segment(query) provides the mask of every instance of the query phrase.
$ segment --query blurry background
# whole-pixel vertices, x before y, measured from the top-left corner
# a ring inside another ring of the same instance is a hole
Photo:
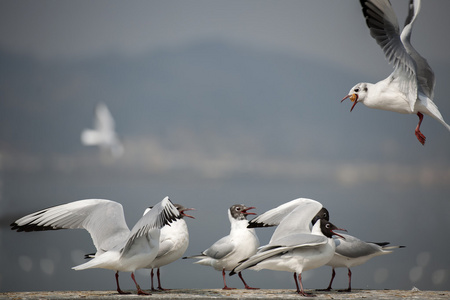
[[[448,255],[450,218],[450,133],[438,122],[426,116],[421,128],[427,139],[425,146],[420,145],[413,133],[419,119],[414,115],[403,115],[370,109],[360,104],[350,113],[351,102],[339,103],[353,85],[361,81],[376,82],[387,77],[392,71],[379,47],[369,34],[358,1],[164,1],[1,1],[0,10],[0,291],[65,290],[115,290],[113,271],[100,269],[75,271],[70,268],[83,262],[84,254],[94,251],[88,232],[81,230],[63,230],[51,232],[16,233],[8,225],[20,216],[51,206],[86,198],[106,198],[122,203],[130,228],[139,219],[145,208],[169,196],[173,202],[196,208],[195,220],[187,219],[191,238],[186,255],[198,254],[230,231],[226,210],[235,203],[257,206],[257,214],[298,197],[314,198],[329,209],[332,222],[364,240],[408,246],[389,255],[376,258],[353,270],[353,288],[446,290],[450,289],[450,259]],[[450,122],[448,87],[450,80],[449,1],[430,0],[423,3],[412,37],[413,45],[429,62],[436,74],[435,101],[445,119]],[[93,127],[94,108],[98,102],[105,102],[115,119],[117,131],[125,146],[125,155],[115,159],[93,147],[83,146],[80,141],[81,130]],[[167,288],[222,288],[221,274],[211,268],[180,260],[162,269],[162,285]],[[291,273],[247,270],[243,274],[251,286],[270,288],[295,288]],[[331,275],[331,268],[323,267],[303,273],[305,288],[326,288]],[[392,0],[402,25],[407,12],[407,1]],[[333,288],[347,288],[347,271],[339,268]],[[143,288],[150,288],[149,271],[139,271],[136,278]],[[257,229],[261,244],[267,243],[274,229]],[[135,289],[128,273],[121,273],[121,288]],[[243,288],[238,277],[229,278],[229,286]]]

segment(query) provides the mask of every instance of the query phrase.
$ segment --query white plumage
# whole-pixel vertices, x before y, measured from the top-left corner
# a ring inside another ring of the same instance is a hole
[[[231,225],[230,234],[220,239],[207,249],[200,255],[185,257],[199,259],[195,264],[210,266],[219,271],[222,271],[222,275],[224,283],[224,289],[232,289],[227,286],[225,278],[225,271],[231,271],[241,261],[256,253],[257,249],[259,246],[259,240],[255,233],[254,229],[247,228],[248,224],[246,216],[253,213],[247,212],[247,210],[255,208],[239,204],[239,205],[232,205],[228,211],[228,215]],[[253,289],[247,285],[240,273],[238,273],[246,289]]]
[[[341,102],[348,98],[353,102],[351,112],[359,101],[368,107],[405,114],[417,114],[419,122],[415,130],[415,135],[421,144],[425,143],[425,136],[421,133],[420,128],[424,114],[432,117],[438,121],[450,131],[450,127],[444,120],[433,100],[435,80],[434,73],[428,63],[413,47],[410,42],[413,24],[420,12],[421,0],[410,0],[409,7],[409,13],[406,19],[404,29],[400,32],[397,19],[389,0],[361,0],[362,9],[371,35],[381,47],[385,54],[387,60],[394,66],[394,70],[390,76],[385,79],[374,84],[370,83],[358,83],[350,90],[348,95],[341,100]]]
[[[136,285],[139,294],[145,294],[138,285],[134,277],[134,273],[137,269],[144,268],[156,257],[159,247],[160,229],[165,225],[178,219],[180,215],[178,211],[167,197],[155,205],[151,211],[143,216],[130,231],[125,221],[122,205],[114,201],[101,199],[93,199],[81,200],[45,209],[25,216],[17,220],[11,225],[13,230],[22,231],[35,231],[65,229],[86,229],[90,234],[97,251],[93,259],[83,264],[73,267],[76,271],[92,268],[102,268],[116,271],[117,292],[124,293],[119,287],[118,276],[119,271],[131,272],[131,276]]]
[[[94,125],[94,129],[86,129],[82,131],[81,136],[81,140],[83,145],[90,146],[96,146],[100,147],[103,151],[107,151],[114,157],[118,157],[122,156],[124,152],[124,148],[117,135],[115,131],[115,123],[113,118],[105,103],[99,103],[96,108],[95,113]]]

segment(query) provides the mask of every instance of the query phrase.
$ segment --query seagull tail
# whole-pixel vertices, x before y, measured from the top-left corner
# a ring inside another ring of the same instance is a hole
[[[385,251],[387,251],[391,252],[391,250],[400,248],[404,248],[407,246],[384,246],[381,248]]]
[[[425,113],[438,121],[445,127],[450,131],[450,126],[446,123],[436,105],[432,100],[427,97],[422,95],[419,96],[421,102],[426,108],[427,112],[423,112]]]
[[[117,252],[115,253],[106,252],[106,253],[96,257],[85,263],[72,267],[72,269],[77,270],[83,270],[93,268],[100,268],[109,269],[108,265],[110,261],[114,261],[118,258],[114,256],[118,256]]]

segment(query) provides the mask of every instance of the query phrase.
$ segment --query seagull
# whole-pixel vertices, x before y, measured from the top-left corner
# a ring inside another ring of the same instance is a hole
[[[409,7],[409,12],[402,32],[400,33],[397,19],[389,0],[360,0],[364,16],[371,35],[381,47],[389,63],[394,66],[394,71],[385,79],[374,84],[370,83],[357,83],[341,101],[341,102],[348,98],[353,102],[350,112],[359,101],[368,107],[406,114],[417,114],[419,121],[414,133],[423,146],[426,139],[420,129],[424,114],[436,119],[450,131],[450,127],[444,120],[433,100],[435,80],[434,73],[428,63],[413,47],[410,42],[412,28],[420,9],[421,0],[410,0]]]
[[[185,213],[185,211],[194,210],[193,208],[186,208],[179,204],[173,204],[178,210],[181,217],[177,220],[166,226],[161,229],[159,246],[159,250],[156,257],[147,268],[151,268],[151,291],[157,291],[154,287],[153,282],[154,273],[152,269],[157,268],[158,290],[164,291],[168,289],[162,288],[160,278],[160,267],[164,266],[173,262],[182,257],[182,256],[188,247],[189,243],[189,236],[188,229],[183,217],[187,217],[195,219],[194,217]],[[152,208],[148,208],[144,213],[145,214]]]
[[[92,268],[101,268],[114,270],[118,293],[127,294],[119,288],[118,271],[130,272],[137,289],[138,295],[146,295],[135,280],[134,272],[138,269],[145,268],[156,257],[159,250],[160,228],[180,218],[180,213],[167,196],[162,201],[155,205],[152,210],[143,216],[131,230],[127,226],[121,204],[114,201],[102,199],[89,199],[76,201],[48,208],[22,217],[11,224],[12,230],[29,232],[36,231],[66,229],[86,229],[90,234],[97,251],[93,259],[83,264],[73,267],[76,271]]]
[[[353,236],[346,234],[341,235],[346,239],[335,239],[336,245],[335,253],[332,259],[326,264],[332,267],[332,276],[328,287],[324,290],[329,292],[332,288],[332,284],[335,276],[335,268],[344,267],[348,269],[348,280],[349,278],[348,288],[343,290],[338,290],[341,292],[351,292],[351,277],[352,273],[350,268],[356,266],[363,264],[374,257],[391,253],[393,249],[404,248],[404,246],[389,246],[388,242],[377,243],[371,242],[365,242]]]
[[[105,151],[109,151],[112,156],[116,158],[122,156],[124,152],[124,148],[117,135],[115,131],[115,123],[113,118],[105,103],[99,103],[96,108],[95,113],[94,125],[94,129],[86,129],[82,131],[81,136],[81,140],[83,145],[90,146],[98,146]]]
[[[201,259],[195,263],[203,265],[211,266],[218,271],[222,271],[222,275],[224,283],[224,290],[234,289],[227,286],[225,276],[225,271],[231,271],[241,261],[256,253],[257,249],[259,246],[259,240],[254,230],[254,229],[247,228],[248,224],[247,215],[255,215],[255,213],[249,212],[247,211],[251,209],[255,209],[255,207],[247,207],[242,204],[235,204],[237,205],[232,205],[228,211],[228,215],[231,225],[230,234],[222,238],[216,242],[210,247],[204,251],[199,255],[187,257],[183,257],[183,259],[190,258]],[[243,283],[246,289],[256,289],[249,286],[247,284],[244,280],[241,273],[239,272],[239,276]]]
[[[283,225],[278,227],[273,234],[270,242],[289,231],[294,231],[298,233],[302,232],[307,233],[311,232],[310,224],[314,224],[319,219],[324,219],[329,221],[329,211],[317,201],[307,198],[298,198],[285,203],[262,214],[249,221],[248,228],[267,227],[278,226],[283,220]],[[299,206],[306,218],[302,219],[286,218],[293,210],[299,208]],[[311,221],[308,216],[313,216]]]
[[[333,257],[335,250],[335,243],[332,238],[333,234],[342,238],[342,236],[334,232],[336,230],[344,230],[338,228],[327,220],[328,212],[325,215],[322,204],[314,200],[305,198],[299,198],[272,209],[250,221],[251,227],[262,227],[278,225],[271,238],[268,244],[259,248],[257,253],[242,262],[231,271],[230,275],[240,272],[245,269],[250,268],[254,270],[269,269],[273,270],[293,272],[298,294],[305,296],[312,296],[304,292],[301,277],[302,272],[325,265]],[[317,220],[310,230],[309,225],[313,219]],[[316,218],[317,214],[321,214],[325,217],[324,219]],[[298,282],[300,282],[300,289]]]

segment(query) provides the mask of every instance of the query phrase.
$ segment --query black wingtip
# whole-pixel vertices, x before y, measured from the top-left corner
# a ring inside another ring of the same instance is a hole
[[[268,227],[272,227],[275,225],[270,225],[265,223],[257,222],[249,222],[248,226],[246,227],[249,228],[255,228]]]
[[[19,225],[16,223],[14,222],[10,224],[11,228],[11,230],[15,230],[18,232],[28,232],[39,231],[58,230],[63,228],[59,228],[51,226],[40,226],[35,224],[31,224]]]
[[[370,243],[375,244],[382,247],[385,246],[389,245],[391,243],[389,242],[367,242]]]

